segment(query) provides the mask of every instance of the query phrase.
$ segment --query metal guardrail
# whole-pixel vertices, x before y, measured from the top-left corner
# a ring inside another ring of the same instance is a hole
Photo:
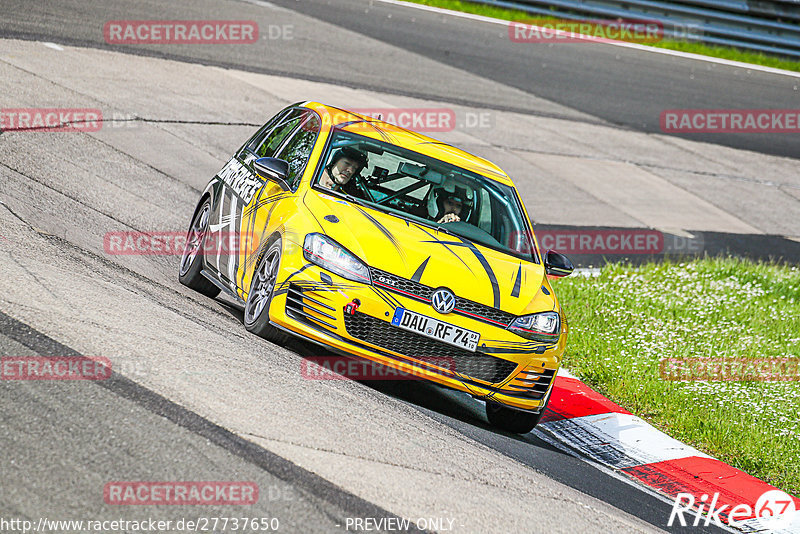
[[[477,3],[525,11],[536,15],[575,20],[598,19],[651,20],[662,24],[665,37],[717,45],[722,45],[800,60],[800,0],[549,0],[468,0]]]

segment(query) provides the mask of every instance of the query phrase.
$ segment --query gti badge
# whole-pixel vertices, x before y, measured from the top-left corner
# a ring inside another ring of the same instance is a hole
[[[450,313],[455,308],[456,300],[455,295],[449,290],[444,288],[440,288],[433,293],[431,299],[431,306],[437,311],[442,314]]]

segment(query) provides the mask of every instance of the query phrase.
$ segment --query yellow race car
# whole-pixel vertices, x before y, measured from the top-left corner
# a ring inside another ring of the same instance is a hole
[[[537,423],[548,400],[565,347],[567,324],[547,276],[568,276],[573,268],[568,258],[552,251],[540,254],[527,213],[510,178],[492,163],[430,138],[378,120],[314,102],[302,102],[280,111],[241,147],[205,188],[192,218],[178,277],[181,283],[213,298],[223,291],[243,305],[245,329],[279,344],[291,334],[325,346],[333,352],[360,358],[467,393],[485,401],[488,421],[504,430],[528,433]]]

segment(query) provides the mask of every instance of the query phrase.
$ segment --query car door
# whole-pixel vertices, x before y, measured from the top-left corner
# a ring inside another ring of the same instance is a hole
[[[285,110],[274,117],[235,155],[231,158],[217,175],[218,180],[209,225],[209,242],[214,245],[207,256],[210,267],[216,269],[219,279],[232,290],[236,290],[235,275],[238,271],[241,254],[252,242],[240,230],[253,210],[249,207],[261,196],[265,183],[253,170],[251,163],[259,157],[270,156],[286,141],[303,120],[307,112],[300,109]]]
[[[290,187],[289,191],[283,190],[277,183],[261,179],[262,185],[250,204],[245,206],[242,216],[241,251],[234,273],[238,288],[245,291],[249,288],[250,274],[254,269],[260,247],[263,243],[292,212],[295,208],[295,194],[311,155],[321,128],[321,121],[317,114],[309,110],[302,110],[297,123],[291,125],[292,129],[285,137],[281,126],[276,127],[275,134],[265,137],[264,142],[253,150],[246,150],[242,157],[242,162],[252,170],[252,162],[259,157],[273,157],[285,160],[289,165],[287,181]],[[289,123],[294,122],[297,117],[292,114],[286,117]]]

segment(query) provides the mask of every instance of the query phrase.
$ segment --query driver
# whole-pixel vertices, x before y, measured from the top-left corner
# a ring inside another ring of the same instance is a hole
[[[354,176],[359,175],[363,168],[368,165],[368,158],[366,154],[352,147],[343,147],[334,153],[329,164],[324,169],[318,183],[323,187],[336,191],[340,191],[355,196],[360,194],[355,182],[351,181]]]
[[[469,219],[473,205],[473,190],[468,186],[456,183],[452,178],[448,178],[441,186],[434,188],[428,202],[428,215],[438,223],[443,223],[456,222]]]

